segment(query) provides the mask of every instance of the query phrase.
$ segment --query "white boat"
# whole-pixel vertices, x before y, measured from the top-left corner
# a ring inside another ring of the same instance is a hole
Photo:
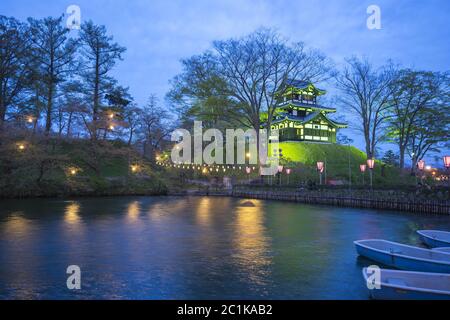
[[[450,300],[450,274],[418,272],[384,269],[380,269],[379,287],[374,287],[372,281],[367,279],[372,275],[364,267],[363,272],[363,276],[368,289],[370,284],[369,294],[371,298],[383,300],[403,300],[407,299],[420,300]]]
[[[421,240],[427,245],[432,248],[437,247],[450,247],[450,232],[434,230],[418,230],[417,232],[420,236]]]
[[[436,247],[438,248],[433,248],[432,250],[441,252],[448,253],[450,254],[450,247]]]
[[[405,270],[442,273],[450,273],[450,254],[433,250],[416,247],[379,239],[371,239],[367,240],[354,241],[358,254],[387,266]]]

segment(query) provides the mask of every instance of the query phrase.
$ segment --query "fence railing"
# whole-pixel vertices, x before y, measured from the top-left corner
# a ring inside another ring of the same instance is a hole
[[[312,204],[319,204],[348,207],[369,208],[376,209],[406,211],[414,213],[439,214],[450,215],[450,201],[446,200],[433,200],[413,199],[403,196],[385,196],[375,193],[364,195],[353,195],[349,194],[345,195],[341,193],[325,192],[313,192],[291,191],[286,192],[273,190],[269,191],[237,189],[231,191],[231,196],[270,200],[291,201]]]

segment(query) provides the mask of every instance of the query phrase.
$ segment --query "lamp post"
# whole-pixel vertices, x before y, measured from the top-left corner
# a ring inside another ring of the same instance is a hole
[[[322,174],[324,170],[324,162],[320,161],[318,163],[317,161],[316,167],[317,165],[317,170],[319,173],[319,177],[320,185],[322,185]]]
[[[372,157],[372,159],[367,159],[367,165],[369,169],[370,177],[370,186],[372,189],[373,185],[373,171],[375,163],[375,161]]]
[[[425,161],[421,159],[417,163],[417,167],[420,173],[420,179],[422,182],[423,178],[423,172],[425,168]]]
[[[450,164],[450,156],[448,155],[447,155],[443,157],[444,165],[446,169],[447,175],[447,181],[450,186],[450,178],[448,172],[449,172]]]
[[[278,166],[279,181],[279,185],[281,185],[281,177],[283,170],[284,167],[281,165]]]
[[[444,165],[446,169],[449,169],[450,167],[450,156],[448,155],[447,155],[443,157]]]
[[[288,168],[286,169],[287,179],[287,185],[289,185],[289,175],[291,174],[292,170],[293,169]]]
[[[360,166],[360,170],[362,174],[362,177],[363,185],[365,185],[365,173],[367,166],[366,164],[361,164]]]
[[[246,172],[248,176],[248,183],[250,183],[250,178],[251,168],[250,167],[246,167]]]

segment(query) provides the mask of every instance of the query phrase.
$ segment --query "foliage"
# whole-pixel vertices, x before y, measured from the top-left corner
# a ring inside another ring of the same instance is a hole
[[[416,71],[408,69],[399,70],[395,80],[391,84],[391,95],[389,103],[391,107],[391,115],[389,119],[388,136],[389,140],[397,144],[399,149],[399,164],[400,168],[404,168],[405,156],[408,146],[413,142],[410,140],[416,140],[420,131],[416,130],[420,121],[423,125],[424,118],[429,117],[433,117],[433,112],[441,113],[439,109],[447,107],[441,104],[441,99],[446,95],[444,87],[445,81],[449,78],[444,74],[430,72]],[[436,125],[446,125],[441,120]],[[436,133],[440,138],[444,138],[441,134]],[[429,134],[434,133],[433,129]],[[444,120],[446,116],[444,113]]]
[[[388,165],[395,166],[399,166],[399,156],[392,151],[393,150],[387,150],[382,159],[383,162]]]

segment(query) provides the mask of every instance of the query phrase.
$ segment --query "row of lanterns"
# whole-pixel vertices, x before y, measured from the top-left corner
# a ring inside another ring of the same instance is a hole
[[[225,172],[228,170],[237,170],[241,171],[241,170],[245,169],[246,173],[249,174],[257,168],[255,166],[251,167],[236,166],[224,165],[212,165],[202,164],[204,165],[196,164],[182,164],[158,162],[155,164],[165,167],[184,169],[191,170],[198,170],[203,172],[204,173],[215,171],[217,172],[221,171]]]
[[[165,167],[184,169],[198,170],[204,173],[215,171],[217,172],[221,171],[225,172],[228,170],[236,170],[240,171],[245,170],[246,174],[250,174],[257,169],[255,166],[239,166],[233,165],[235,166],[229,165],[209,165],[205,164],[201,165],[197,164],[198,165],[192,164],[176,164],[160,162],[156,162],[156,164]],[[277,173],[283,173],[283,169],[288,176],[292,173],[292,169],[288,168],[284,168],[281,164],[277,169]]]

